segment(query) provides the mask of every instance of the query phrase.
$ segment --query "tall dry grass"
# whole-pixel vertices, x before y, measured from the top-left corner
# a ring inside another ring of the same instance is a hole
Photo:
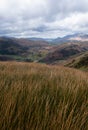
[[[73,69],[66,68],[62,67],[42,65],[38,64],[30,64],[22,63],[9,62],[5,63],[0,63],[0,130],[88,130],[88,79],[88,75],[83,72]]]

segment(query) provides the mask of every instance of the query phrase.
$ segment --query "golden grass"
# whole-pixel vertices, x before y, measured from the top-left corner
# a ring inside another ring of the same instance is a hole
[[[6,62],[4,63],[0,62],[0,130],[88,130],[88,78],[86,73],[74,69],[55,66],[49,66],[41,64],[32,63],[30,64],[26,63]]]

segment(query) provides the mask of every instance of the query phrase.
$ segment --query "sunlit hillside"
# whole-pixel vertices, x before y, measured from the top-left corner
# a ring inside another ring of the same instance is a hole
[[[30,63],[4,62],[0,62],[0,130],[88,130],[88,74],[84,72],[79,71],[79,70],[57,66],[50,66],[43,64]]]

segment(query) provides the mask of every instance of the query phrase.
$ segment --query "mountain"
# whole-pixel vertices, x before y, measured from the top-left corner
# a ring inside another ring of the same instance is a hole
[[[88,34],[76,34],[71,36],[70,35],[69,40],[74,41],[88,41]]]
[[[27,48],[34,47],[41,47],[49,45],[48,44],[48,42],[39,40],[40,41],[35,40],[35,41],[25,38],[18,38],[20,39],[15,38],[13,39],[14,41],[15,42],[25,47],[29,47]]]
[[[0,37],[0,54],[1,58],[0,59],[7,59],[25,61],[31,61],[40,62],[49,63],[51,64],[66,60],[70,57],[80,53],[84,52],[88,50],[88,43],[87,38],[88,40],[88,35],[86,34],[76,34],[72,35],[68,35],[62,38],[52,39],[44,39],[47,40],[49,41],[43,41],[45,40],[42,38],[31,38],[33,39],[27,38],[16,38],[10,37],[12,38],[4,37]]]
[[[75,42],[80,41],[88,41],[88,34],[78,33],[74,33],[76,34],[68,35],[64,36],[64,37],[50,38],[41,38],[31,37],[27,39],[33,41],[39,41],[37,42],[41,41],[45,41],[49,43],[55,44],[59,44],[72,41],[77,41]]]
[[[28,40],[37,41],[41,41],[52,42],[53,40],[53,38],[41,38],[31,37],[27,39],[30,39]]]
[[[76,33],[77,34],[68,35],[63,37],[59,37],[53,40],[52,39],[52,43],[54,43],[58,44],[72,41],[77,41],[75,42],[84,41],[82,42],[87,41],[88,41],[88,34]]]
[[[0,60],[4,60],[6,59],[11,60],[9,59],[13,60],[12,59],[24,61],[27,60],[25,61],[29,61],[33,60],[31,61],[40,60],[38,59],[43,58],[43,56],[45,56],[52,47],[45,41],[34,41],[24,38],[12,38],[4,37],[0,37]]]
[[[53,63],[61,61],[66,60],[72,56],[73,56],[80,53],[88,51],[88,42],[67,42],[69,43],[65,43],[57,46],[53,49],[53,51],[47,54],[46,57],[39,61],[42,62],[49,64],[53,64]]]
[[[22,46],[16,42],[13,42],[15,41],[9,38],[0,38],[0,54],[4,55],[5,54],[12,55],[16,55],[16,54],[20,55],[20,54],[25,52],[26,48]]]

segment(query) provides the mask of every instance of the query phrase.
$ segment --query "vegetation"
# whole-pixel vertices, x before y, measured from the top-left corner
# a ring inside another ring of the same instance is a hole
[[[51,47],[50,46],[47,42],[41,41],[37,42],[39,41],[32,41],[27,39],[23,39],[9,38],[0,38],[0,61],[24,61],[22,62],[26,61],[28,62],[33,61],[37,61],[45,57],[48,52],[49,51]]]
[[[84,72],[77,70],[69,68],[54,66],[50,66],[42,64],[27,63],[7,62],[0,62],[0,130],[88,130],[88,78],[88,74]]]
[[[80,54],[80,53],[84,53],[88,51],[88,43],[84,42],[67,42],[67,43],[56,45],[58,46],[54,47],[52,51],[48,53],[45,57],[40,60],[40,62],[46,63],[49,64],[57,64],[61,62],[61,61],[64,62],[62,61],[67,61],[73,57],[74,57]]]
[[[86,71],[88,71],[88,51],[84,53],[83,53],[78,56],[74,57],[76,58],[70,59],[72,60],[64,65],[66,66],[72,67]]]

